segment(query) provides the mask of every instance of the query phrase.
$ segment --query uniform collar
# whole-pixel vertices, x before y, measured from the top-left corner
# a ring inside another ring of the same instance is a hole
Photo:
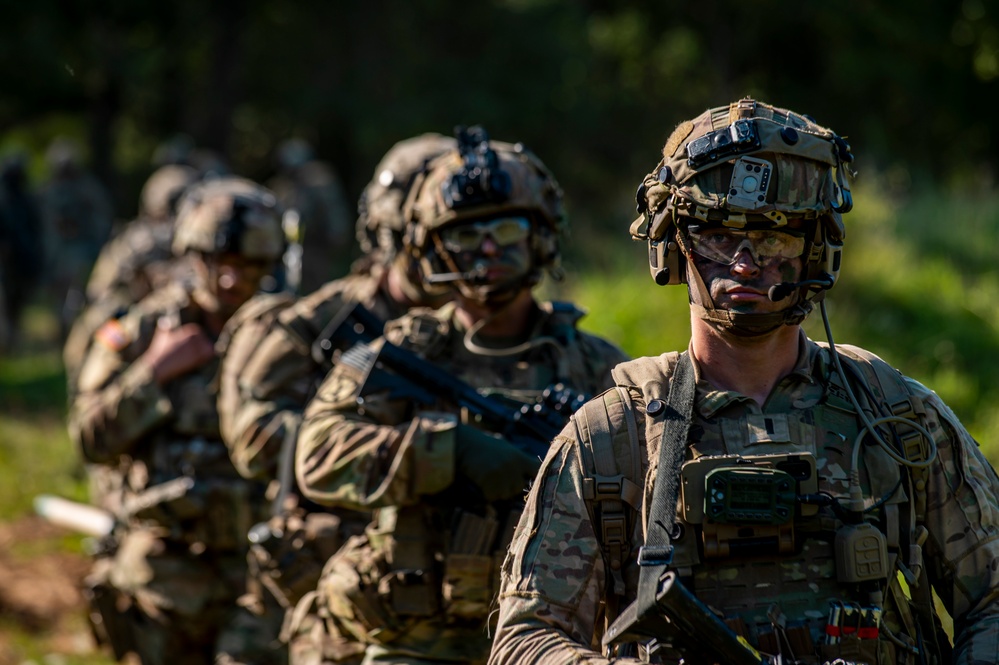
[[[803,331],[799,331],[799,353],[794,367],[789,374],[779,381],[768,403],[773,403],[777,393],[805,390],[810,393],[806,386],[818,386],[817,374],[822,372],[823,363],[820,353],[821,347],[807,337]],[[738,392],[721,390],[716,388],[703,379],[699,364],[688,347],[695,375],[696,387],[695,408],[702,418],[710,419],[724,409],[736,403],[741,403],[754,412],[761,412],[760,406],[750,398]]]

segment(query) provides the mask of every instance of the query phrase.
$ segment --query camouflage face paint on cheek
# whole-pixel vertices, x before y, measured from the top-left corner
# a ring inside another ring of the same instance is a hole
[[[800,270],[799,266],[790,261],[785,261],[780,264],[778,268],[783,282],[792,282],[797,281]]]

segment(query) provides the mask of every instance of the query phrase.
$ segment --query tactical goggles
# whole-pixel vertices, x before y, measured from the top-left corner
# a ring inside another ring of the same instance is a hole
[[[483,221],[463,223],[441,229],[440,237],[446,249],[453,252],[470,251],[478,250],[487,234],[499,245],[504,246],[511,245],[527,238],[531,231],[531,222],[528,218],[521,216],[514,217],[504,217]]]
[[[782,261],[802,256],[805,248],[805,238],[803,233],[789,230],[743,230],[717,226],[705,227],[690,225],[687,232],[691,250],[704,257],[725,265],[733,265],[743,249],[748,250],[752,259],[760,267],[767,267]]]

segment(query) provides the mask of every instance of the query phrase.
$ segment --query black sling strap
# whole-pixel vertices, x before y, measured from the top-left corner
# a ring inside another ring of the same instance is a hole
[[[672,561],[673,553],[670,537],[675,525],[675,517],[679,491],[680,467],[684,460],[692,414],[695,391],[694,373],[689,353],[680,354],[678,363],[673,373],[664,412],[665,424],[662,439],[660,443],[657,469],[648,521],[645,545],[640,548],[638,555],[640,570],[637,602],[638,616],[642,615],[655,604],[660,579]]]

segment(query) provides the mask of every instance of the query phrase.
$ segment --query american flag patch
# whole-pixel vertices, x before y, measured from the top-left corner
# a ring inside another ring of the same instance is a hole
[[[124,328],[118,319],[111,319],[101,326],[95,334],[95,340],[111,350],[115,351],[119,351],[129,344],[129,340]]]

